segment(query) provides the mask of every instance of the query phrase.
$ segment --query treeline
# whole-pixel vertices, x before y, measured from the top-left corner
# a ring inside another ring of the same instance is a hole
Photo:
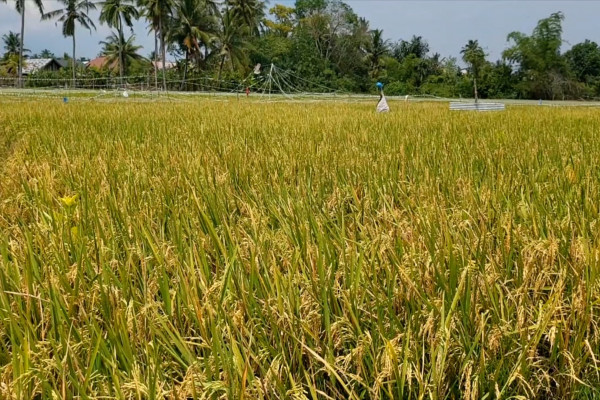
[[[43,18],[57,20],[64,34],[74,39],[72,59],[76,59],[76,33],[86,29],[94,30],[97,23],[108,24],[115,32],[101,42],[103,48],[101,54],[107,57],[106,71],[85,72],[71,67],[70,83],[81,85],[82,79],[99,74],[112,83],[115,76],[143,75],[139,80],[167,89],[202,90],[209,86],[220,88],[227,85],[221,82],[241,82],[251,74],[257,64],[267,66],[273,64],[304,78],[294,83],[304,90],[321,91],[324,87],[347,92],[371,92],[376,81],[384,82],[388,95],[430,95],[444,97],[518,98],[543,99],[587,99],[600,96],[600,48],[595,42],[587,41],[574,45],[568,52],[561,52],[564,15],[559,12],[541,20],[531,33],[512,32],[507,35],[509,47],[498,61],[490,61],[477,40],[470,40],[461,50],[461,60],[431,52],[427,40],[418,36],[396,42],[386,41],[384,31],[372,27],[367,20],[356,14],[348,4],[338,0],[296,0],[294,8],[278,4],[270,8],[260,0],[138,0],[107,0],[98,4],[88,0],[61,0],[62,8],[46,12],[42,0],[35,0]],[[15,34],[4,35],[4,54],[0,74],[18,76],[20,68],[27,61],[17,62],[17,54],[23,46],[22,36],[15,50]],[[134,19],[144,18],[155,35],[155,49],[148,58],[140,56],[132,28]],[[168,58],[167,53],[178,59],[176,70],[168,72],[161,61]],[[100,9],[100,21],[94,21],[89,17],[92,9]],[[203,80],[212,79],[212,84],[196,84]],[[29,85],[41,81],[30,78]]]

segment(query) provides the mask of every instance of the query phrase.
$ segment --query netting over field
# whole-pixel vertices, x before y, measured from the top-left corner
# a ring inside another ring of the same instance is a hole
[[[45,90],[67,90],[72,91],[79,90],[147,92],[190,92],[213,93],[246,94],[247,90],[250,94],[269,95],[282,95],[288,97],[311,94],[330,95],[340,94],[339,91],[316,82],[310,81],[293,72],[281,69],[273,65],[263,70],[259,65],[250,74],[243,79],[219,79],[207,76],[202,77],[194,76],[183,79],[177,76],[168,76],[163,83],[163,78],[152,74],[122,77],[116,76],[80,77],[75,79],[41,74],[24,78],[24,88],[32,92],[37,92]],[[14,78],[0,78],[0,89],[4,93],[10,93],[12,89],[18,87],[18,80]]]
[[[23,89],[17,89],[17,78],[0,78],[0,101],[16,101],[20,99],[41,98],[54,98],[64,101],[187,101],[198,97],[211,98],[216,101],[223,100],[233,96],[237,98],[248,97],[255,100],[274,102],[315,102],[319,101],[360,102],[371,101],[375,105],[378,99],[375,94],[357,94],[342,90],[332,88],[322,83],[306,79],[296,72],[283,69],[273,64],[263,68],[259,65],[243,79],[236,80],[193,76],[185,79],[175,76],[165,80],[166,90],[163,90],[163,77],[152,74],[121,77],[114,76],[70,78],[39,75],[25,77]],[[542,102],[527,100],[495,100],[508,105],[579,106],[600,106],[600,102],[562,101],[546,101]],[[464,99],[446,98],[424,94],[406,94],[402,96],[387,96],[388,100],[408,102],[435,101],[450,102]]]

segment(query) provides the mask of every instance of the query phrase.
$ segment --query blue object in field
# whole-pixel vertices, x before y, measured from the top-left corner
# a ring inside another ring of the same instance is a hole
[[[378,89],[383,89],[383,85],[384,87],[383,83],[379,82],[377,82],[376,85]]]
[[[67,97],[63,97],[63,101],[64,103],[68,103],[68,98]]]

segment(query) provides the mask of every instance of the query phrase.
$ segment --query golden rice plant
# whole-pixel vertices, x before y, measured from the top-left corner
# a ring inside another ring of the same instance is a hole
[[[452,113],[442,104],[392,104],[393,114],[376,115],[372,104],[316,103],[266,103],[233,100],[220,102],[192,100],[164,103],[28,100],[0,105],[0,399],[439,399],[550,398],[587,399],[600,397],[600,223],[600,115],[596,109],[524,107],[493,114]]]

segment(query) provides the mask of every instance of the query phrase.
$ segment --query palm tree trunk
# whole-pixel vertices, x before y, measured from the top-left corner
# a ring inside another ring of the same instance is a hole
[[[158,34],[156,30],[154,32],[154,42],[155,46],[154,57],[154,72],[155,84],[155,88],[158,89],[158,77],[157,73],[158,67]]]
[[[73,78],[72,85],[73,89],[75,87],[76,73],[76,46],[75,31],[73,31],[72,42],[73,50],[72,48],[73,53],[72,64],[72,72]]]
[[[120,82],[120,86],[123,87],[124,64],[123,53],[123,46],[124,40],[122,32],[120,32],[119,35],[119,39],[121,43],[119,45],[119,64]]]
[[[123,37],[122,31],[119,35],[119,39],[121,42],[119,45],[119,74],[121,77],[121,87],[123,87],[123,73],[125,70],[124,62],[123,57],[123,42],[125,41]]]
[[[222,55],[220,64],[219,69],[217,80],[217,84],[220,89],[221,83],[221,81],[222,71],[224,67],[226,56],[224,55]]]
[[[119,40],[120,40],[119,47],[119,64],[120,82],[120,86],[123,87],[124,64],[123,55],[123,45],[124,39],[123,35],[122,22],[121,15],[119,14],[118,26]]]
[[[185,83],[186,80],[188,67],[189,52],[186,48],[185,56],[185,60],[184,73],[182,82],[180,86],[180,91],[184,91],[183,90]]]
[[[474,89],[475,103],[478,103],[478,93],[477,84],[477,80],[474,76]]]
[[[161,50],[162,60],[163,84],[163,91],[167,91],[166,78],[166,58],[165,37],[162,16],[159,19],[159,28],[160,32]]]
[[[20,46],[19,53],[18,76],[18,87],[24,87],[23,82],[22,69],[23,71],[23,60],[24,38],[25,16],[25,0],[17,0],[21,2],[21,23]]]

